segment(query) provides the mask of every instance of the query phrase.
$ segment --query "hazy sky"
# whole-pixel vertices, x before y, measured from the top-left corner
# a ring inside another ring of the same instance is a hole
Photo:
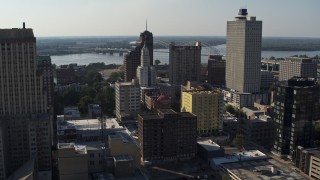
[[[22,22],[25,21],[27,27],[33,28],[36,36],[102,36],[125,35],[137,35],[145,29],[145,19],[148,19],[148,28],[155,36],[166,35],[188,35],[211,36],[226,36],[226,21],[233,20],[237,14],[240,7],[244,7],[248,8],[249,15],[256,16],[258,20],[263,20],[263,36],[315,37],[320,37],[320,0],[9,0],[1,2],[0,15],[0,28],[22,27]]]

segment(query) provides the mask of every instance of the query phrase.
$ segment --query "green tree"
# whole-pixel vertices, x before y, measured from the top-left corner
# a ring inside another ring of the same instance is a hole
[[[93,103],[94,102],[93,98],[92,98],[89,96],[85,96],[81,98],[78,104],[79,111],[83,114],[87,114],[88,112],[88,105]]]
[[[80,97],[80,93],[75,90],[75,88],[72,88],[68,90],[63,94],[63,102],[64,106],[76,106],[78,104]]]
[[[235,138],[235,142],[236,146],[239,146],[237,147],[242,148],[245,144],[245,139],[243,134],[237,134]]]
[[[113,112],[115,108],[115,93],[114,89],[109,86],[107,86],[105,87],[99,91],[96,97],[95,102],[101,105],[102,111],[105,114],[110,115],[108,116],[113,115]]]
[[[235,114],[236,110],[235,109],[232,105],[228,105],[226,106],[225,107],[225,111],[229,112],[231,114]]]
[[[155,59],[155,65],[158,66],[161,62],[161,61],[157,59],[156,61]]]
[[[124,79],[124,71],[120,71],[118,72],[112,72],[109,77],[108,80],[110,82],[116,82],[118,80]]]

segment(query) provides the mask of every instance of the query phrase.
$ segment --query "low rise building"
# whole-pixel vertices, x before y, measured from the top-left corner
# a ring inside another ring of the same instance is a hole
[[[224,154],[224,149],[220,146],[214,142],[210,139],[198,139],[197,142],[197,151],[199,155],[204,161],[208,161],[210,159],[218,157],[222,157],[226,154]]]
[[[298,146],[297,149],[296,154],[295,165],[303,172],[313,179],[320,179],[320,147],[314,148],[308,148],[306,149],[301,146]]]
[[[229,104],[237,108],[248,107],[253,107],[255,102],[258,100],[260,100],[260,102],[267,103],[269,102],[269,98],[268,93],[240,93],[240,92],[224,90],[223,92],[224,94],[224,100]]]
[[[89,179],[88,174],[88,165],[87,161],[88,161],[87,151],[85,146],[77,146],[73,143],[61,143],[59,144],[58,145],[58,163],[59,179],[62,180],[76,179],[79,180],[87,180]]]

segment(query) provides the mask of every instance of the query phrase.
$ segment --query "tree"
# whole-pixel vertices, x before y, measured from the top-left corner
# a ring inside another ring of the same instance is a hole
[[[109,77],[108,80],[110,82],[116,82],[118,80],[124,79],[124,71],[120,71],[118,72],[112,72]]]
[[[75,90],[75,88],[72,88],[68,90],[63,94],[63,101],[64,106],[76,106],[78,104],[80,97],[80,93]]]
[[[156,61],[155,59],[155,65],[158,66],[161,62],[161,61],[157,59]]]
[[[268,59],[273,60],[275,60],[275,58],[276,57],[272,56]]]
[[[81,98],[78,104],[79,111],[83,114],[87,114],[88,112],[88,105],[93,103],[94,102],[93,98],[92,98],[89,96],[85,96]]]
[[[242,148],[245,144],[245,139],[243,134],[237,134],[235,138],[235,144],[240,148]]]
[[[229,112],[231,114],[235,114],[236,110],[235,109],[232,105],[228,105],[226,106],[225,107],[225,111]]]

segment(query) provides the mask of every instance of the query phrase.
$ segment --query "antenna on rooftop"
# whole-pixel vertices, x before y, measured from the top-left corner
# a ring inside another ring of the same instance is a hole
[[[146,20],[146,32],[147,30],[147,18]]]

